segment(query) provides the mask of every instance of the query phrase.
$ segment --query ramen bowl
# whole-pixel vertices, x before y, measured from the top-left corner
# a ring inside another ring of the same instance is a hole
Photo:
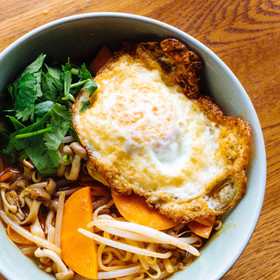
[[[266,158],[263,137],[259,121],[253,106],[243,87],[227,66],[210,50],[204,45],[189,35],[167,24],[148,18],[129,14],[111,13],[91,13],[72,16],[51,22],[32,31],[20,38],[4,50],[0,55],[0,94],[2,95],[9,83],[31,62],[41,53],[45,53],[50,57],[59,61],[64,61],[69,57],[75,61],[83,62],[90,61],[96,54],[100,48],[104,44],[115,50],[119,49],[123,41],[159,41],[165,38],[175,38],[184,43],[201,57],[204,67],[202,81],[202,91],[210,95],[226,115],[232,115],[239,116],[245,119],[251,124],[253,140],[250,153],[249,163],[247,167],[248,185],[247,192],[243,199],[237,204],[235,208],[222,216],[223,226],[221,230],[214,233],[202,249],[201,254],[188,268],[173,275],[170,279],[175,280],[184,279],[209,280],[220,279],[231,267],[236,261],[246,246],[255,228],[261,209],[265,191],[266,173]],[[54,279],[54,277],[40,270],[33,261],[23,255],[16,245],[7,237],[4,227],[0,223],[0,273],[9,280],[18,279],[24,280],[35,279]]]

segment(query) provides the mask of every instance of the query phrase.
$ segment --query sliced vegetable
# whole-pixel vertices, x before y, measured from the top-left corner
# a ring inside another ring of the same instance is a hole
[[[61,243],[62,259],[68,267],[82,276],[92,279],[97,279],[98,262],[97,261],[97,251],[95,241],[78,232],[78,228],[85,228],[91,232],[93,232],[93,228],[88,229],[87,225],[92,219],[92,212],[93,212],[90,187],[84,187],[72,194],[65,203],[63,216],[61,236]]]
[[[213,223],[215,223],[216,217],[214,216],[210,216],[210,217],[202,219],[201,217],[201,219],[197,218],[196,221],[201,224],[207,226],[213,226]]]
[[[14,173],[17,173],[17,171],[12,169],[8,169],[4,170],[1,174],[0,172],[0,182],[4,182],[10,179]]]
[[[116,206],[121,215],[128,221],[147,226],[159,230],[164,230],[174,226],[179,223],[174,221],[161,214],[157,211],[149,207],[145,201],[144,197],[135,194],[127,195],[120,194],[112,190],[112,196]]]
[[[215,223],[216,218],[217,217],[213,216],[206,219],[200,219],[198,223],[198,221],[193,221],[189,223],[188,222],[188,226],[191,230],[193,232],[199,236],[203,237],[208,239],[212,231],[213,227]]]
[[[107,46],[103,45],[98,53],[90,65],[89,68],[92,73],[96,74],[108,60],[112,57],[113,57],[113,53],[112,52]]]
[[[7,226],[7,233],[11,240],[16,243],[19,244],[26,245],[30,245],[35,244],[32,241],[27,239],[23,236],[19,234],[14,230],[11,227],[9,223]],[[25,230],[30,231],[29,226],[28,227],[22,226]]]

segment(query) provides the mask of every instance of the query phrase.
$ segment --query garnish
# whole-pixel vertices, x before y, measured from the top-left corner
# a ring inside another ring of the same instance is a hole
[[[59,155],[57,151],[65,136],[70,135],[76,137],[75,131],[72,125],[72,116],[70,111],[74,100],[80,90],[87,90],[91,96],[97,87],[84,63],[81,67],[71,64],[69,59],[64,65],[58,66],[54,63],[46,63],[46,54],[40,54],[37,59],[28,66],[24,70],[17,79],[8,86],[6,98],[10,100],[4,104],[10,104],[3,111],[2,121],[10,123],[13,125],[5,125],[0,127],[1,140],[0,147],[0,152],[15,161],[19,154],[29,157],[35,166],[42,175],[48,176],[54,175],[59,164]],[[84,104],[86,110],[89,104]]]
[[[80,112],[83,112],[88,109],[89,105],[90,105],[90,101],[82,101],[81,103],[83,104],[82,109],[81,107]]]

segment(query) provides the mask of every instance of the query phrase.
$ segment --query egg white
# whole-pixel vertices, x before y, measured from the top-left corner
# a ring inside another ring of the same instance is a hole
[[[119,181],[123,186],[134,185],[136,192],[149,196],[151,202],[173,198],[180,202],[188,201],[203,195],[226,169],[226,165],[220,150],[219,139],[220,130],[215,122],[209,120],[195,100],[188,99],[182,92],[179,86],[166,84],[162,79],[162,72],[157,69],[148,69],[143,62],[134,59],[128,54],[122,56],[112,65],[95,78],[98,89],[91,98],[91,106],[85,111],[75,115],[76,128],[79,136],[82,141],[96,159],[104,164],[110,170],[115,170]]]

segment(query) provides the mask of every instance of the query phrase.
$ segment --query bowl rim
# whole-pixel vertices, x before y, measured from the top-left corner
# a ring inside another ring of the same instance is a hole
[[[117,12],[92,12],[90,13],[81,13],[57,19],[37,27],[21,36],[3,50],[0,54],[0,61],[15,48],[23,42],[36,35],[47,30],[59,25],[75,21],[79,21],[92,18],[124,18],[130,20],[154,24],[158,25],[175,33],[185,38],[201,49],[212,57],[220,64],[227,75],[231,78],[246,101],[256,118],[256,124],[254,125],[257,135],[256,134],[258,145],[259,153],[262,159],[263,159],[262,164],[263,171],[261,179],[261,187],[256,199],[258,206],[252,221],[250,222],[251,226],[243,240],[242,246],[239,247],[234,256],[232,256],[231,261],[218,270],[216,279],[222,278],[230,269],[241,255],[248,243],[255,229],[261,212],[264,199],[266,184],[267,171],[266,154],[263,135],[260,123],[257,114],[249,97],[245,90],[235,75],[223,61],[211,50],[202,43],[187,33],[175,27],[161,21],[147,17],[134,14]],[[0,262],[0,275],[2,275],[8,279],[9,275],[9,271],[6,270]]]

